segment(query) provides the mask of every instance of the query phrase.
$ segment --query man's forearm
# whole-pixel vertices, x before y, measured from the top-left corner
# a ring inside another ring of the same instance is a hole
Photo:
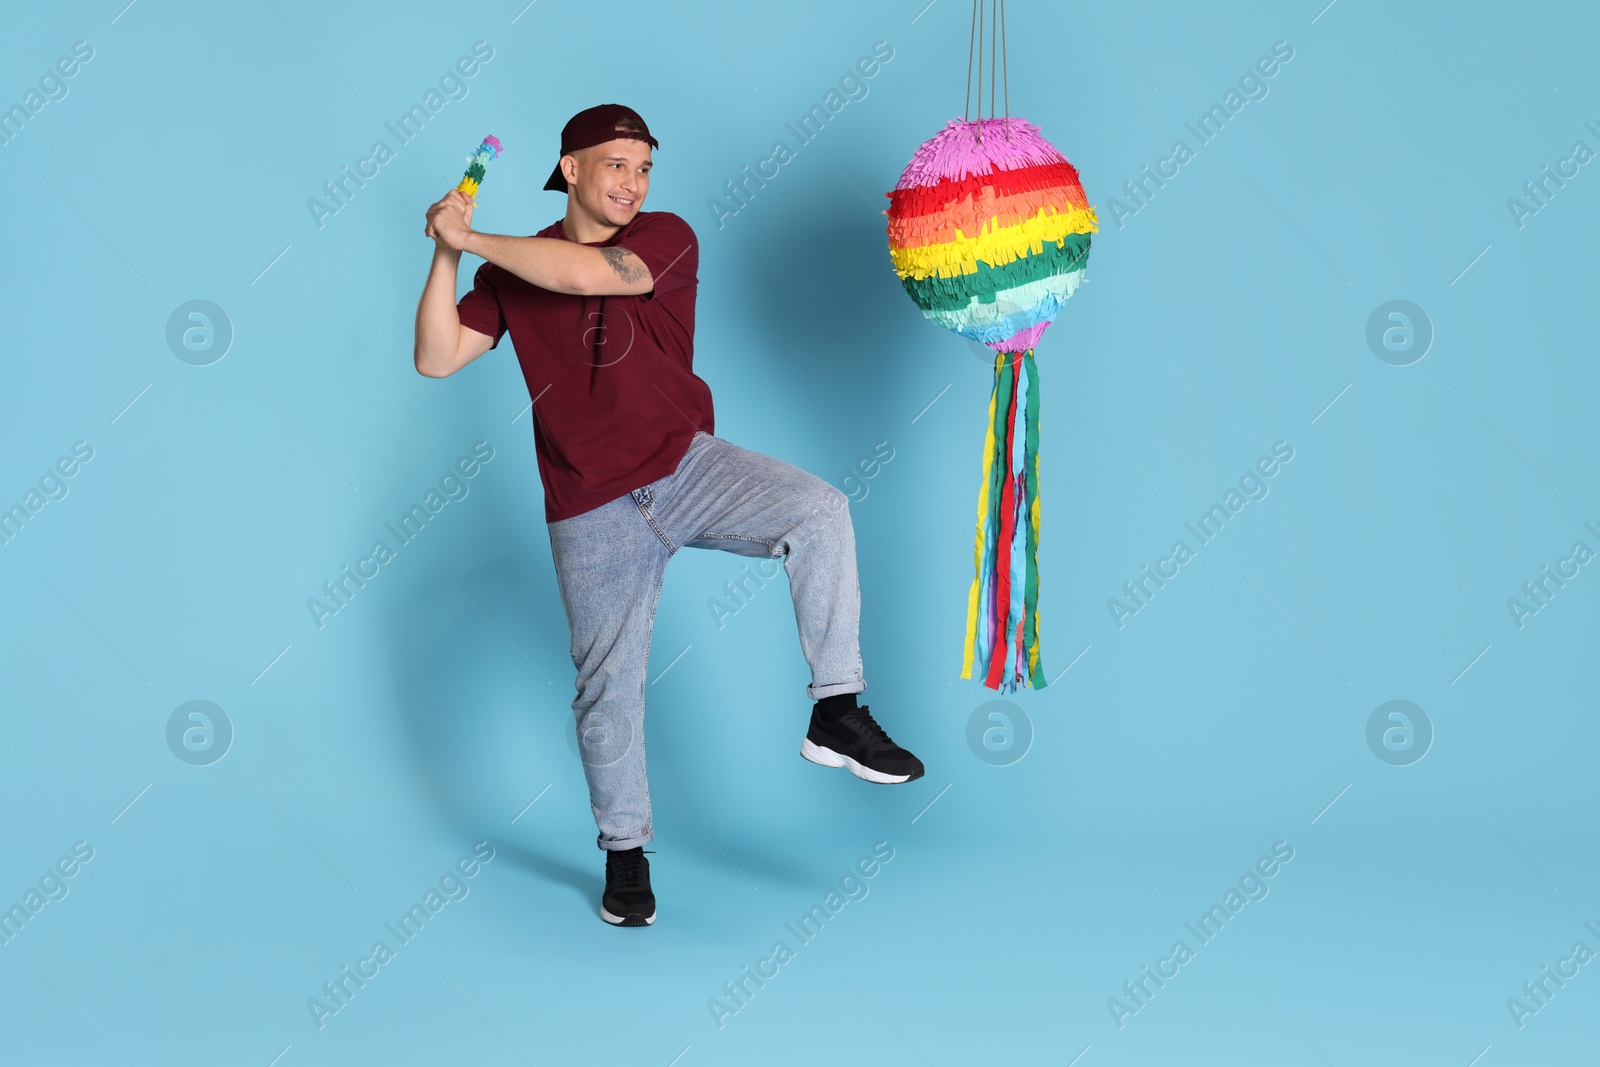
[[[604,260],[598,249],[569,241],[554,238],[505,236],[471,231],[464,243],[464,250],[478,256],[539,287],[561,293],[583,295],[582,280],[593,276],[594,268]]]
[[[417,371],[432,376],[447,374],[452,370],[450,365],[456,354],[460,332],[460,324],[455,295],[460,254],[437,245],[428,277],[418,309],[415,331],[414,358]]]

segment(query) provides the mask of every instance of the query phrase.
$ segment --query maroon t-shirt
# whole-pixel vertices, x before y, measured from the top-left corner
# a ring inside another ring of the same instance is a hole
[[[611,239],[587,245],[627,247],[645,263],[654,279],[654,290],[641,295],[578,296],[540,288],[487,261],[475,272],[473,288],[457,304],[461,324],[495,339],[510,333],[531,397],[537,461],[544,488],[547,523],[576,516],[674,472],[698,430],[715,433],[710,386],[692,370],[699,241],[686,221],[672,212],[640,212]],[[568,240],[559,220],[533,236]]]

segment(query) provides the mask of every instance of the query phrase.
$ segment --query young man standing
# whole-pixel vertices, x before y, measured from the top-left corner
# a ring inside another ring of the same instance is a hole
[[[579,112],[562,129],[560,157],[544,189],[567,193],[566,216],[529,238],[472,231],[472,199],[454,190],[427,210],[425,234],[436,241],[432,268],[418,309],[414,365],[427,377],[449,376],[511,334],[533,403],[533,427],[554,565],[570,629],[577,695],[572,705],[600,847],[608,857],[600,917],[612,925],[649,926],[656,912],[644,848],[653,838],[643,739],[644,700],[649,646],[666,563],[681,547],[714,548],[754,557],[782,557],[789,576],[800,641],[813,676],[806,693],[814,703],[801,755],[872,782],[901,784],[924,776],[923,763],[891,740],[856,697],[865,687],[858,641],[859,595],[853,530],[845,494],[806,471],[715,437],[711,389],[692,369],[699,242],[686,221],[671,212],[643,212],[656,140],[636,111],[610,103]],[[454,295],[461,252],[483,257],[471,290],[457,304]]]

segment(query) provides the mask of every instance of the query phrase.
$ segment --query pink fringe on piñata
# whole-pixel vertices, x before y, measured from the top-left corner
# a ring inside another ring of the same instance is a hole
[[[972,121],[956,118],[947,121],[946,129],[919,147],[902,173],[897,189],[931,185],[942,180],[955,181],[1000,170],[1065,161],[1065,157],[1041,136],[1037,126],[1015,116]],[[980,128],[982,141],[976,137]]]
[[[1003,341],[987,342],[982,342],[998,352],[1018,352],[1035,348],[1043,332],[1051,323],[1041,322],[1020,331]]]

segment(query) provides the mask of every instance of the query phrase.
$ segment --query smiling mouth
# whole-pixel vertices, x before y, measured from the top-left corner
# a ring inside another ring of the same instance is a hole
[[[608,195],[608,198],[621,206],[628,207],[632,207],[636,202],[636,200],[620,198]]]

